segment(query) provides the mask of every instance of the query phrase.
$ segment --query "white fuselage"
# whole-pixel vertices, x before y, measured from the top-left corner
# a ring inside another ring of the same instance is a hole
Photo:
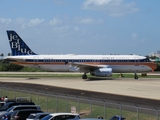
[[[49,71],[57,71],[61,72],[74,71],[78,71],[83,72],[73,66],[69,63],[79,63],[97,66],[101,66],[105,67],[112,68],[113,73],[141,72],[148,72],[152,71],[156,68],[154,63],[150,62],[147,58],[143,56],[133,55],[75,55],[69,54],[71,55],[42,55],[16,56],[9,56],[4,59],[13,60],[13,63],[25,66],[33,67],[34,68],[38,68]]]

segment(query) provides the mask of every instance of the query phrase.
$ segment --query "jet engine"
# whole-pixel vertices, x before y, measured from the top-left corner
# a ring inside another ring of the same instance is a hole
[[[101,68],[97,69],[92,72],[90,72],[91,75],[96,76],[103,77],[107,77],[112,76],[112,68]]]

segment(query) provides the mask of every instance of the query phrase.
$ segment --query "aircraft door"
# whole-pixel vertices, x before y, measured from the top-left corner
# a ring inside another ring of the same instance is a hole
[[[38,57],[34,57],[33,62],[34,69],[35,68],[39,68],[40,67],[39,64],[39,58]]]
[[[36,65],[38,62],[38,57],[34,57],[34,58],[33,60]]]

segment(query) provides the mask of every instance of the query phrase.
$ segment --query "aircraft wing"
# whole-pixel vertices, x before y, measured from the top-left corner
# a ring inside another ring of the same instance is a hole
[[[78,68],[80,72],[88,72],[96,70],[94,69],[103,68],[107,68],[110,66],[104,65],[90,64],[84,63],[74,62],[69,64],[71,65],[71,66],[77,69]]]

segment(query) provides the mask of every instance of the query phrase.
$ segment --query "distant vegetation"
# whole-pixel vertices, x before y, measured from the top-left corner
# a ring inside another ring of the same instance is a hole
[[[12,72],[16,71],[21,72],[45,72],[43,70],[32,68],[22,66],[10,63],[3,60],[0,60],[0,71],[11,71]]]
[[[157,69],[154,71],[160,71],[160,63],[156,63],[157,65]]]
[[[10,63],[3,60],[0,60],[0,71],[8,71],[15,72],[13,71],[24,72],[44,72],[44,70],[37,69],[33,68],[27,67],[22,66]],[[157,69],[154,71],[160,71],[160,63],[156,63],[157,65]]]

